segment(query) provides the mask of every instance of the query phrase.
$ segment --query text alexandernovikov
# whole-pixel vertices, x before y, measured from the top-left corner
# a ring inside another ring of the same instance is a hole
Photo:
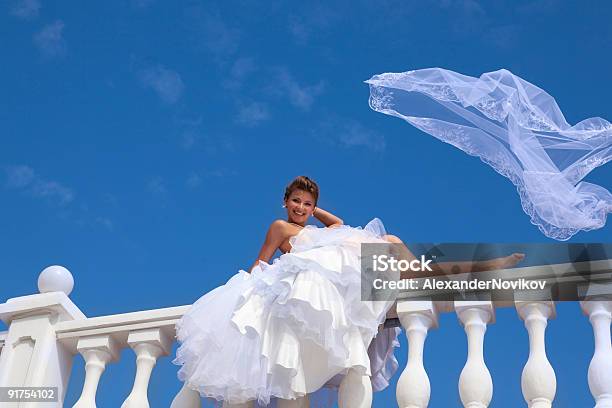
[[[443,279],[434,277],[424,277],[420,278],[389,279],[381,278],[377,278],[372,281],[373,288],[376,290],[452,290],[456,291],[471,290],[480,290],[484,291],[491,290],[543,290],[547,282],[544,280],[532,280],[521,278],[514,280],[508,280],[497,278],[479,279],[475,278],[468,280],[449,280],[446,276]],[[423,256],[419,259],[408,260],[404,259],[398,260],[391,256],[383,255],[373,255],[373,266],[372,270],[375,272],[403,272],[407,271],[418,272],[432,272],[430,264],[433,260],[428,260]]]

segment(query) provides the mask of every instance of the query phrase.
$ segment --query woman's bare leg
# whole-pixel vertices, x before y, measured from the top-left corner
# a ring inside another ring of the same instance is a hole
[[[474,272],[479,272],[512,268],[526,257],[524,253],[514,253],[504,257],[480,261],[435,262],[429,266],[433,269],[426,276],[435,276]],[[408,260],[416,259],[400,238],[394,235],[384,235],[382,238],[393,244],[402,244],[400,250]],[[400,274],[400,278],[416,278],[425,276],[422,273],[418,274],[411,272],[404,272]]]
[[[171,404],[170,408],[186,406],[201,408],[201,399],[200,395],[197,391],[192,389],[187,386],[187,383],[183,383],[181,390],[179,392],[174,398]]]
[[[386,234],[388,235],[383,235],[382,238],[388,242],[393,243],[403,244],[403,243],[400,238],[394,235]]]
[[[411,252],[408,248],[399,237],[395,235],[388,234],[382,236],[383,239],[392,244],[400,244],[398,245],[393,245],[392,248],[393,255],[398,256],[402,259],[412,260],[416,258]]]
[[[310,405],[308,395],[305,396],[294,400],[280,399],[277,402],[277,404],[278,408],[309,408]]]

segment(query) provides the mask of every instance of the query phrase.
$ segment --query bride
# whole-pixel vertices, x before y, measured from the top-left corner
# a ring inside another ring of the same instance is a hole
[[[225,408],[252,407],[254,401],[264,406],[275,403],[278,408],[307,407],[315,392],[340,388],[338,405],[342,408],[370,407],[372,392],[386,388],[398,365],[392,351],[398,344],[399,327],[383,328],[382,324],[393,301],[361,301],[360,244],[365,243],[402,243],[397,237],[386,233],[380,220],[374,219],[363,228],[344,225],[343,220],[318,206],[319,189],[315,181],[300,175],[286,187],[284,198],[287,220],[276,220],[270,226],[256,261],[248,273],[242,269],[224,284],[198,299],[176,325],[176,335],[180,344],[173,363],[182,366],[177,375],[185,384],[179,395],[199,393]],[[434,273],[455,273],[511,267],[522,259],[522,254],[489,261],[435,266]],[[320,221],[326,229],[306,224],[311,216]],[[278,249],[283,254],[270,264],[270,260]],[[348,387],[352,393],[343,393],[341,389]]]

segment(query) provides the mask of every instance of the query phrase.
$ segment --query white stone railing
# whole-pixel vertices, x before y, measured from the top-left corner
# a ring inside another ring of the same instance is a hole
[[[158,357],[169,354],[175,337],[175,324],[189,306],[174,307],[106,316],[61,322],[54,326],[58,342],[73,355],[78,353],[83,356],[85,363],[85,379],[81,396],[73,407],[82,408],[94,407],[98,383],[107,363],[117,361],[121,350],[130,347],[136,355],[136,373],[132,390],[121,407],[148,407],[147,394],[149,379]]]
[[[3,331],[5,332],[0,332],[0,353],[4,346],[6,337],[8,333],[8,331]]]
[[[529,338],[529,356],[522,373],[521,386],[525,401],[530,408],[547,408],[552,406],[556,390],[555,372],[546,355],[545,344],[545,331],[548,320],[556,317],[555,302],[545,299],[552,293],[537,292],[531,301],[525,292],[521,294],[520,301],[508,300],[489,301],[483,300],[441,301],[419,300],[426,292],[401,293],[397,305],[397,314],[406,333],[409,345],[408,362],[399,379],[396,394],[400,408],[424,408],[428,406],[430,395],[430,384],[423,362],[423,351],[428,331],[438,327],[438,317],[440,313],[455,312],[466,333],[468,346],[467,359],[458,381],[460,396],[463,406],[469,408],[483,408],[489,406],[493,392],[493,382],[483,356],[483,348],[487,326],[495,322],[495,309],[505,307],[515,307],[518,315],[524,322]],[[490,277],[511,281],[521,278],[546,280],[548,284],[559,283],[577,283],[578,294],[589,299],[579,302],[584,314],[588,316],[593,328],[595,340],[595,351],[588,370],[589,387],[596,402],[596,408],[612,408],[612,348],[610,332],[612,317],[612,260],[528,267],[478,273],[481,280]],[[590,272],[591,283],[580,284],[583,280],[581,273]]]
[[[0,317],[8,326],[8,331],[0,332],[0,387],[15,386],[57,386],[59,397],[58,407],[62,407],[75,354],[81,354],[85,362],[85,378],[80,397],[73,407],[94,408],[98,383],[108,364],[117,360],[122,349],[130,348],[134,351],[136,370],[131,391],[122,404],[122,408],[149,408],[147,393],[150,376],[159,357],[170,353],[175,336],[175,324],[190,306],[182,306],[88,318],[67,298],[72,288],[72,275],[62,267],[51,267],[42,272],[39,281],[40,294],[12,298],[0,305]],[[549,300],[495,301],[471,300],[436,302],[425,299],[413,299],[405,292],[397,305],[397,317],[405,330],[408,341],[408,361],[399,378],[396,391],[398,404],[400,408],[423,408],[429,406],[430,383],[422,358],[428,331],[439,327],[439,314],[454,312],[465,329],[468,345],[466,362],[457,383],[463,407],[478,408],[489,406],[493,393],[493,382],[484,360],[483,351],[487,326],[495,322],[495,309],[502,307],[514,307],[525,325],[529,338],[529,357],[525,364],[521,380],[523,394],[529,408],[551,407],[556,393],[555,372],[546,355],[544,344],[547,321],[556,317],[555,303]],[[580,307],[592,324],[596,347],[588,371],[589,388],[596,402],[596,408],[612,408],[612,346],[610,332],[612,317],[612,300],[603,296],[611,291],[603,286],[592,284],[582,290],[590,296],[589,300],[580,302]],[[543,267],[533,267],[494,272],[496,277],[507,279],[536,276],[564,281],[578,275],[582,267],[573,263]],[[372,396],[354,398],[363,390],[362,383],[344,383],[340,390],[341,408],[367,408]],[[174,399],[171,408],[195,408],[200,406],[200,396],[184,386]],[[612,260],[588,263],[585,268],[600,274],[603,281],[612,275]],[[279,407],[307,407],[304,401],[284,401]],[[1,404],[0,406],[35,408],[41,403]]]
[[[51,267],[42,272],[39,281],[40,294],[13,298],[0,305],[0,317],[9,327],[9,331],[0,333],[0,386],[7,387],[58,387],[58,407],[62,407],[69,380],[74,356],[81,353],[85,362],[85,378],[80,397],[73,407],[91,408],[96,406],[95,401],[98,384],[107,364],[118,360],[122,348],[132,348],[136,357],[136,372],[131,392],[122,404],[122,408],[141,408],[149,406],[147,395],[149,379],[158,357],[169,354],[175,337],[175,325],[190,305],[104,316],[87,318],[67,296],[72,288],[72,278],[68,271],[60,267]],[[40,402],[23,403],[0,403],[0,406],[38,407]]]

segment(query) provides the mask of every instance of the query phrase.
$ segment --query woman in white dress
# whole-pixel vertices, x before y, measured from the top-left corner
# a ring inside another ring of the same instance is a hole
[[[288,220],[277,220],[271,224],[257,259],[249,272],[241,270],[221,286],[202,296],[177,323],[177,338],[180,343],[174,363],[182,366],[177,375],[185,384],[183,391],[193,390],[224,407],[252,407],[254,402],[262,406],[305,407],[317,400],[317,406],[331,406],[333,397],[324,402],[312,397],[322,396],[325,390],[350,387],[349,400],[338,400],[340,408],[371,406],[371,394],[386,387],[398,366],[393,352],[400,329],[396,327],[384,329],[382,325],[393,301],[362,301],[361,296],[360,251],[362,243],[401,243],[398,237],[386,234],[381,221],[375,218],[364,228],[346,226],[340,218],[317,206],[319,191],[317,184],[306,176],[299,176],[287,186],[284,199]],[[513,266],[523,257],[515,254],[509,257],[484,262],[455,264],[451,273]],[[327,228],[320,228],[306,224],[312,216]],[[278,249],[284,253],[271,264],[268,263]],[[436,265],[438,272],[450,272],[442,266]]]

